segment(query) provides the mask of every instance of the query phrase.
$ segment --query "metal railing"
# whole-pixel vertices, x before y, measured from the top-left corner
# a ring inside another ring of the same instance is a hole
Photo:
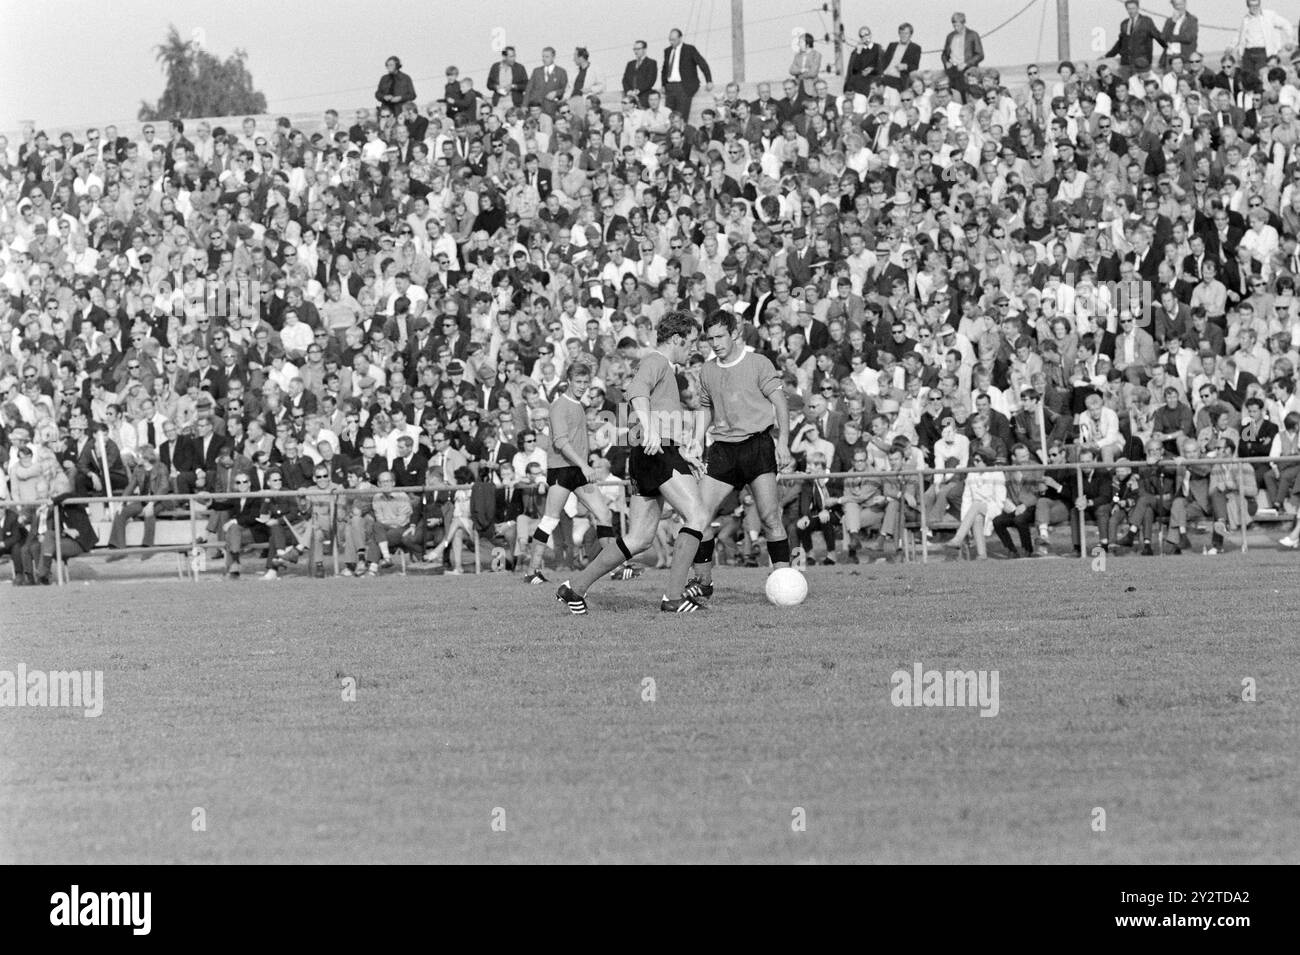
[[[925,479],[941,475],[1061,471],[1074,470],[1077,495],[1083,497],[1085,470],[1115,470],[1123,466],[1135,471],[1150,467],[1223,466],[1251,467],[1256,464],[1300,464],[1300,455],[1281,457],[1163,459],[1159,462],[1135,461],[1124,462],[1076,461],[1054,464],[999,465],[984,467],[907,468],[879,471],[803,472],[777,475],[779,483],[802,483],[810,481],[864,479],[915,480],[922,563],[928,562],[927,509],[924,504]],[[473,490],[475,484],[399,486],[383,490],[376,488],[336,488],[320,491],[314,489],[201,492],[186,494],[87,496],[62,498],[60,505],[109,505],[130,503],[179,504],[189,505],[190,549],[201,546],[198,537],[199,514],[194,505],[208,506],[213,501],[252,498],[260,501],[281,499],[310,500],[330,499],[332,524],[336,522],[339,500],[374,497],[380,493],[401,493],[413,495]],[[53,509],[56,578],[64,585],[61,516],[58,506]],[[1066,501],[1067,508],[1077,513],[1081,557],[1087,557],[1086,513]],[[0,510],[52,505],[52,497],[31,501],[0,500]],[[613,478],[592,484],[596,486],[619,486],[630,492],[631,482]],[[1244,490],[1238,481],[1237,498],[1241,515],[1248,515]],[[1241,522],[1241,551],[1247,551],[1247,518]],[[335,572],[338,568],[339,547],[331,547]],[[160,553],[183,545],[154,545]],[[627,508],[620,510],[620,520],[626,520]],[[1280,508],[1283,502],[1272,502]]]

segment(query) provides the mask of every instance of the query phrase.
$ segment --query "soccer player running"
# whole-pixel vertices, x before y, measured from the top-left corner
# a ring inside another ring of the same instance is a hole
[[[664,315],[657,328],[657,348],[641,357],[635,376],[625,390],[641,428],[641,443],[630,450],[629,472],[632,488],[628,533],[606,541],[603,550],[581,571],[560,586],[556,596],[575,616],[587,613],[586,592],[598,579],[652,545],[665,501],[679,513],[685,523],[676,537],[667,590],[660,603],[661,612],[688,613],[700,609],[700,604],[683,590],[707,522],[692,464],[698,468],[702,462],[686,460],[682,445],[689,436],[683,433],[684,414],[675,367],[684,363],[698,328],[689,313],[673,311]]]
[[[788,409],[780,377],[769,359],[744,346],[735,313],[719,309],[706,319],[705,338],[715,356],[701,367],[698,411],[690,453],[697,454],[711,427],[713,440],[708,450],[706,472],[699,484],[705,512],[706,535],[695,556],[696,579],[689,583],[685,592],[695,598],[712,596],[713,549],[716,531],[712,526],[713,517],[728,494],[749,484],[764,532],[772,569],[789,566],[790,548],[782,517],[776,474],[790,463]]]
[[[541,572],[545,549],[551,534],[558,525],[570,495],[575,494],[592,517],[598,540],[603,542],[614,537],[611,508],[597,486],[589,484],[589,445],[586,409],[580,402],[592,382],[592,367],[583,361],[575,361],[567,370],[566,389],[552,401],[549,414],[551,438],[547,464],[548,489],[543,514],[531,539],[529,573],[525,581],[530,584],[543,584],[548,582]]]

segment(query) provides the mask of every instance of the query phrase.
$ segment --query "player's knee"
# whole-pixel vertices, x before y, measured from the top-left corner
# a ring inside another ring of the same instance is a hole
[[[625,536],[619,536],[614,539],[615,543],[625,560],[631,560],[638,553],[650,547],[650,537],[633,534]]]
[[[544,544],[548,542],[552,533],[560,523],[560,518],[547,516],[540,519],[532,537],[533,540]]]

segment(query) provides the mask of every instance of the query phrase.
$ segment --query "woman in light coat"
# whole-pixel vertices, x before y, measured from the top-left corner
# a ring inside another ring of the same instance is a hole
[[[961,522],[954,537],[946,546],[956,548],[961,546],[968,531],[973,537],[979,559],[987,559],[987,547],[986,538],[993,533],[993,520],[1002,513],[1006,495],[1005,473],[1000,470],[982,472],[967,473],[961,508]],[[986,451],[978,450],[974,455],[976,466],[991,467],[995,462]]]

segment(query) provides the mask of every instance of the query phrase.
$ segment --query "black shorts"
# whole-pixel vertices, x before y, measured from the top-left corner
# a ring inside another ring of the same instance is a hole
[[[706,476],[739,489],[750,483],[761,474],[777,474],[777,467],[774,441],[770,433],[764,431],[737,442],[716,441],[708,448]]]
[[[549,468],[547,474],[548,484],[557,485],[571,492],[575,491],[589,483],[582,469],[576,466],[563,467]]]
[[[631,482],[634,494],[644,497],[658,497],[660,487],[679,473],[689,475],[693,473],[690,467],[681,456],[680,449],[674,445],[665,445],[658,454],[648,456],[642,448],[636,447],[632,448],[629,459],[628,476]]]

